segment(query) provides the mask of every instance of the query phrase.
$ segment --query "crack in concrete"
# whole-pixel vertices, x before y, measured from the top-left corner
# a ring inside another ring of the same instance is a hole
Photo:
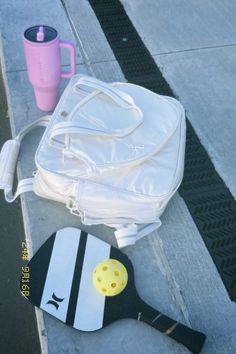
[[[27,72],[27,69],[26,68],[22,68],[22,69],[11,70],[7,70],[5,71],[7,74],[10,73]],[[61,67],[66,68],[70,68],[70,65],[68,64],[62,64]],[[78,65],[83,65],[83,63],[77,63],[79,64],[75,64]]]
[[[63,8],[67,17],[73,33],[77,42],[77,44],[79,48],[81,56],[88,71],[88,74],[92,75],[90,76],[95,76],[93,70],[91,66],[91,63],[87,54],[81,41],[77,30],[75,25],[74,24],[72,19],[67,8],[64,0],[60,0]]]
[[[154,257],[155,255],[156,262],[160,270],[166,279],[170,287],[173,300],[175,307],[179,310],[187,325],[191,326],[191,324],[189,318],[189,314],[183,297],[181,291],[180,287],[176,281],[172,271],[170,267],[166,256],[163,248],[163,244],[162,241],[159,236],[157,236],[154,241],[152,238],[147,238],[148,241],[153,251]]]
[[[236,42],[235,44],[231,44],[223,45],[213,46],[203,47],[187,49],[183,50],[179,50],[166,52],[156,53],[152,53],[152,56],[157,56],[168,55],[180,53],[191,52],[204,50],[213,49],[223,48],[228,47],[232,47],[236,46]]]

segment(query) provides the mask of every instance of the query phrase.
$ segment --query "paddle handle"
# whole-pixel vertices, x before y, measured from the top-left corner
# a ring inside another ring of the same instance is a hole
[[[200,353],[206,337],[203,333],[194,330],[174,320],[158,311],[154,309],[150,306],[143,302],[142,305],[142,310],[138,314],[138,320],[142,321],[150,325],[161,332],[187,347],[192,353],[196,354]]]

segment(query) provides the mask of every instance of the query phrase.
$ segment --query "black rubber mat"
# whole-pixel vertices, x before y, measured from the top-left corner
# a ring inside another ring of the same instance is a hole
[[[220,177],[215,170],[213,165],[205,149],[201,144],[192,127],[189,121],[187,121],[186,157],[184,178],[179,191],[184,200],[216,266],[232,301],[236,301],[236,202]],[[172,91],[162,75],[151,55],[145,46],[125,11],[122,4],[117,0],[88,0],[95,13],[126,79],[130,82],[138,84],[160,94],[174,96]]]

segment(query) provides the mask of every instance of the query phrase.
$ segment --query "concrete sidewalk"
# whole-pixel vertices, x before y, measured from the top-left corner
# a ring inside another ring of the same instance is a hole
[[[193,1],[183,0],[176,2],[169,0],[164,1],[158,0],[137,1],[121,0],[129,16],[166,79],[185,107],[187,115],[197,134],[211,157],[216,169],[232,193],[236,198],[236,140],[233,133],[236,128],[235,118],[236,114],[236,84],[236,28],[235,24],[236,4],[234,0],[221,1],[217,0]]]
[[[228,6],[223,9],[220,1],[207,1],[201,2],[182,0],[178,6],[169,1],[140,0],[134,1],[122,0],[127,12],[150,51],[177,95],[184,105],[193,125],[212,158],[219,172],[231,190],[236,196],[235,171],[233,167],[235,142],[232,134],[235,124],[233,119],[235,110],[234,100],[233,79],[235,74],[233,33],[228,30],[233,28],[236,6],[233,1],[227,1]],[[236,326],[236,305],[231,302],[209,254],[183,200],[177,194],[171,202],[162,219],[163,225],[161,229],[153,233],[125,251],[129,256],[134,264],[137,288],[142,298],[152,306],[206,334],[208,338],[202,352],[208,354],[236,353],[236,339],[233,334]],[[1,56],[4,61],[3,72],[6,84],[12,132],[14,136],[23,126],[42,115],[35,105],[32,88],[28,82],[20,34],[29,26],[39,23],[51,24],[58,29],[61,38],[73,41],[77,44],[77,73],[86,73],[100,78],[105,81],[124,81],[124,77],[94,13],[86,0],[67,0],[63,1],[55,0],[52,4],[45,0],[39,2],[22,0],[19,5],[14,1],[2,0],[0,26],[2,33],[2,47]],[[146,325],[132,320],[124,320],[117,322],[102,330],[94,333],[83,333],[72,329],[45,313],[37,311],[38,322],[42,353],[121,354],[188,353],[187,349]],[[80,226],[79,219],[69,214],[65,207],[57,203],[41,199],[32,193],[21,196],[26,237],[30,243],[32,255],[55,230],[66,226]],[[34,169],[33,154],[42,133],[39,129],[24,140],[18,170],[19,179],[31,176]],[[115,241],[110,229],[101,226],[83,228],[115,245]],[[63,65],[68,66],[68,58],[63,54]],[[227,124],[220,118],[227,112]],[[63,81],[61,91],[67,82]],[[203,121],[198,117],[208,117]],[[221,27],[217,27],[221,18]]]

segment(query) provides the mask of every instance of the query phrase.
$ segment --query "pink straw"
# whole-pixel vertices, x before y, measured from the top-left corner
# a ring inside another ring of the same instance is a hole
[[[44,30],[43,26],[40,26],[36,36],[37,41],[42,42],[44,39]]]

